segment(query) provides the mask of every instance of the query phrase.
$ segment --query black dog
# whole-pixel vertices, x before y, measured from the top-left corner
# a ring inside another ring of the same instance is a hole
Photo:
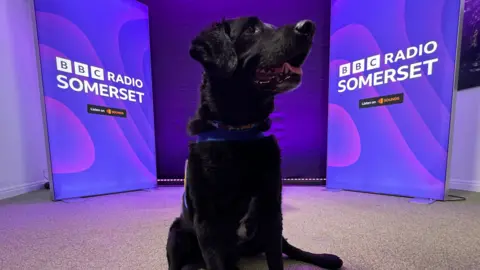
[[[257,17],[245,17],[216,23],[202,32],[193,40],[190,52],[191,57],[201,63],[205,69],[201,89],[201,103],[196,115],[190,122],[188,127],[190,134],[198,137],[197,142],[190,143],[182,215],[171,225],[167,246],[167,256],[170,270],[185,270],[189,269],[230,270],[237,269],[237,263],[240,256],[253,256],[264,253],[270,270],[283,270],[282,252],[293,259],[313,264],[323,268],[336,269],[342,267],[342,260],[334,255],[308,253],[290,245],[282,235],[282,211],[281,206],[282,184],[280,167],[281,157],[278,145],[273,136],[264,137],[262,133],[270,128],[269,115],[273,112],[275,95],[295,89],[300,84],[302,72],[301,67],[310,50],[315,30],[314,22],[306,20],[279,28],[262,22]]]

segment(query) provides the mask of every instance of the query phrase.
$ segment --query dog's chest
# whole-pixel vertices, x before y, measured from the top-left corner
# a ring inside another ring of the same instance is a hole
[[[245,221],[242,221],[246,218],[244,216],[240,222],[236,232],[237,232],[237,236],[239,237],[239,240],[246,240],[248,239],[247,235],[248,236],[247,226]]]
[[[247,212],[244,216],[239,222],[236,233],[238,237],[238,242],[241,243],[245,242],[252,239],[255,235],[257,227],[255,226],[257,225],[255,221],[254,222],[254,217],[252,217],[250,212]]]

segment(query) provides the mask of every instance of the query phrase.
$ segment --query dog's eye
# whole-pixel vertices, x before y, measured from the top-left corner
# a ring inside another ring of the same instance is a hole
[[[260,30],[260,29],[254,26],[251,26],[247,28],[245,32],[247,34],[255,34],[259,32]]]

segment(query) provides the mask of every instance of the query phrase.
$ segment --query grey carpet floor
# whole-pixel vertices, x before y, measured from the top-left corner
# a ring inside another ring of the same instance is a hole
[[[286,187],[284,193],[284,221],[285,235],[293,244],[313,252],[326,252],[338,254],[345,260],[345,269],[356,270],[423,269],[442,270],[463,269],[467,270],[480,269],[480,193],[454,193],[468,197],[466,202],[438,202],[431,205],[420,205],[408,203],[408,199],[404,198],[349,192],[324,192],[321,187]],[[166,270],[165,248],[168,226],[179,213],[182,188],[166,187],[155,191],[143,191],[96,197],[70,202],[50,202],[48,191],[38,191],[0,202],[0,270],[108,269],[145,270],[153,269]],[[266,269],[264,260],[259,258],[252,261],[242,261],[243,269]],[[317,269],[294,262],[286,261],[287,269]]]

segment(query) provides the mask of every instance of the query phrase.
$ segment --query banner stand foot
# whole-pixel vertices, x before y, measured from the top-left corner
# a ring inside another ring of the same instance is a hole
[[[62,200],[62,202],[67,203],[77,203],[81,202],[86,201],[86,198],[74,198],[72,199],[68,199]]]
[[[413,198],[408,201],[411,203],[427,205],[433,204],[433,203],[437,201],[433,199],[414,198]]]
[[[148,192],[153,192],[158,190],[158,187],[154,187],[154,188],[143,189],[143,191]]]
[[[341,189],[327,188],[325,188],[324,191],[331,192],[340,192],[343,190]]]

